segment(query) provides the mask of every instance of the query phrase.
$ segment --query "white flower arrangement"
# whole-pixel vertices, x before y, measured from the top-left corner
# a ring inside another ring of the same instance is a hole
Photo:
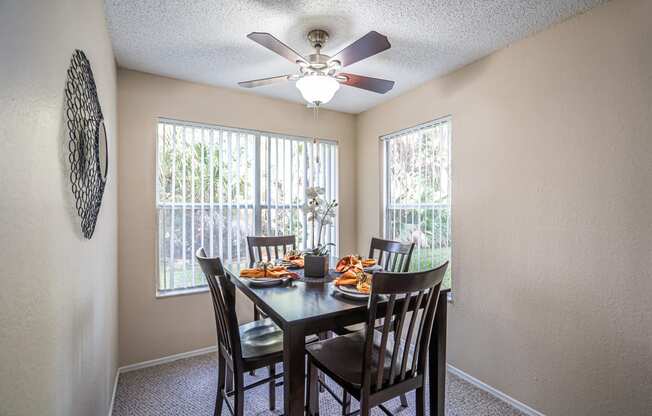
[[[325,255],[329,253],[330,247],[335,245],[332,243],[322,245],[322,237],[324,228],[333,224],[334,219],[336,214],[335,209],[339,204],[334,200],[327,202],[324,198],[325,189],[321,187],[308,187],[306,190],[306,202],[303,207],[303,211],[311,223],[312,229],[312,249],[307,251],[314,255]],[[317,241],[315,242],[315,224],[319,222],[319,228],[317,236]]]

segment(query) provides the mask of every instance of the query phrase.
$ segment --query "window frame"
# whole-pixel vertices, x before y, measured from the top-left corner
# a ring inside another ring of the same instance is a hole
[[[391,140],[399,136],[403,136],[419,130],[435,127],[448,122],[449,133],[449,160],[452,160],[453,122],[451,113],[444,116],[406,128],[394,131],[390,133],[379,136],[380,156],[381,154],[380,163],[381,186],[380,199],[380,235],[387,239],[387,218],[389,190],[388,174],[387,170],[388,164],[388,158],[387,143]],[[451,231],[450,238],[451,260],[454,249],[453,233],[454,219],[452,213],[453,191],[453,166],[450,162],[449,179],[449,204],[450,208],[448,221],[449,221]],[[451,278],[451,290],[448,297],[450,303],[453,299],[452,293],[453,281]]]
[[[262,222],[261,218],[263,209],[267,208],[271,211],[270,206],[267,201],[263,201],[261,188],[262,170],[262,136],[270,137],[279,137],[283,139],[308,143],[323,143],[334,145],[334,164],[333,193],[336,201],[339,197],[339,139],[309,137],[254,129],[249,129],[204,122],[189,121],[165,117],[157,117],[154,122],[155,160],[154,172],[155,188],[154,208],[155,214],[155,271],[154,276],[155,298],[163,298],[208,292],[209,288],[207,284],[198,285],[185,288],[163,289],[160,288],[160,213],[161,204],[159,200],[161,184],[158,177],[160,162],[160,149],[161,141],[158,136],[158,128],[161,123],[178,126],[217,129],[223,131],[249,134],[254,136],[254,152],[253,197],[253,215],[255,235],[262,235]],[[340,240],[340,225],[339,208],[336,208],[336,220],[334,224],[334,238],[337,244],[335,248],[339,248]],[[275,208],[280,205],[270,205]]]

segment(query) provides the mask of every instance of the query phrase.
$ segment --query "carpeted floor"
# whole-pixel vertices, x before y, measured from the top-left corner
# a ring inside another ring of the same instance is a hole
[[[209,416],[213,414],[217,375],[215,354],[207,354],[162,365],[129,372],[120,375],[114,405],[113,416]],[[446,410],[447,416],[519,416],[523,414],[505,403],[449,373],[447,383]],[[267,385],[248,391],[245,396],[245,415],[281,415],[283,407],[283,388],[277,387],[277,411],[268,411]],[[320,397],[320,415],[341,415],[341,409],[328,393],[322,393]],[[398,399],[386,403],[386,407],[397,415],[404,416],[414,415],[414,397],[411,393],[408,397],[410,404],[408,408],[401,408]],[[255,381],[256,377],[246,377],[245,385]],[[257,376],[264,376],[267,370],[258,370]],[[377,415],[384,414],[376,408],[372,414]],[[226,405],[222,414],[229,415]],[[354,402],[352,409],[358,408]]]

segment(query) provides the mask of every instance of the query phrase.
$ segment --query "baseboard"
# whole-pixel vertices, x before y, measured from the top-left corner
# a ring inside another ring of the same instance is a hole
[[[176,354],[142,362],[128,365],[119,368],[118,371],[119,373],[123,373],[140,369],[154,366],[162,364],[169,363],[181,359],[188,358],[213,352],[217,351],[217,346],[210,346],[204,348]]]
[[[482,390],[507,403],[513,407],[529,416],[545,416],[544,414],[515,399],[508,395],[483,382],[455,367],[449,364],[447,364],[448,371]]]
[[[108,412],[108,416],[112,416],[115,399],[117,388],[118,381],[120,373],[120,369],[118,368],[115,375],[114,380],[113,388]]]

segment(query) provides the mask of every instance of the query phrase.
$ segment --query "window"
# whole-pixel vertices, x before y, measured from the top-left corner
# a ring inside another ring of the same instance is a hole
[[[194,288],[207,285],[194,257],[195,250],[203,246],[209,255],[220,256],[225,263],[248,262],[246,235],[296,235],[298,247],[303,249],[311,239],[311,230],[302,209],[305,199],[305,187],[320,186],[324,188],[326,199],[337,199],[337,145],[335,141],[319,140],[247,130],[160,119],[158,123],[157,142],[158,286],[159,292]],[[337,230],[337,225],[327,232],[326,242],[337,242]]]
[[[451,133],[451,118],[444,118],[383,137],[384,155],[384,238],[417,243],[411,261],[411,270],[422,270],[435,267],[451,257],[451,163],[450,155]],[[450,284],[450,266],[445,279],[446,284]]]

